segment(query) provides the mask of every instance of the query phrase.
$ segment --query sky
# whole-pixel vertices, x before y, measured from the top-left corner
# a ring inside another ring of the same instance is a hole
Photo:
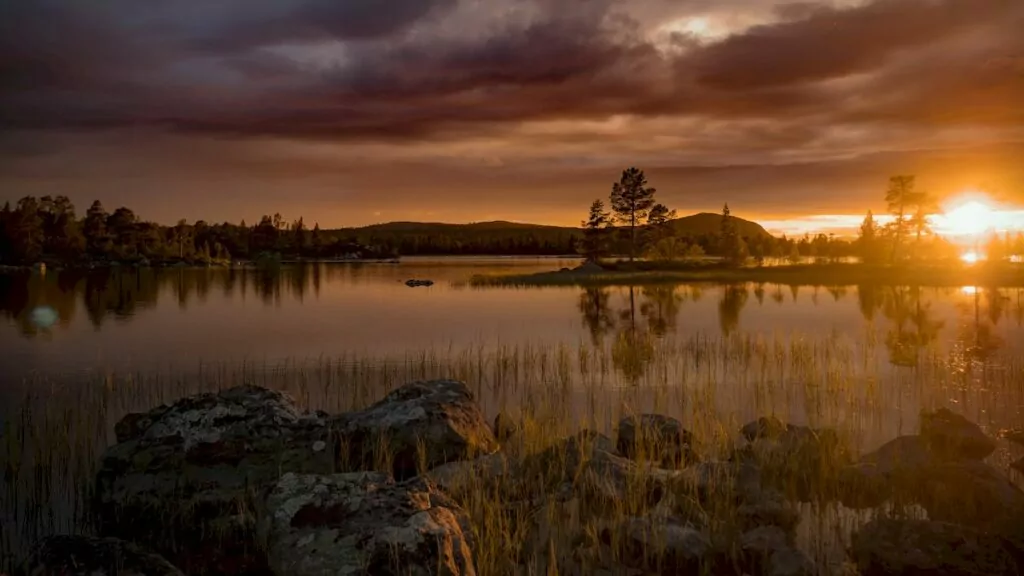
[[[83,211],[97,197],[109,210],[125,204],[145,219],[168,223],[179,219],[235,222],[275,212],[332,227],[400,220],[456,222],[506,220],[577,226],[593,198],[606,197],[624,167],[643,168],[661,201],[683,214],[719,210],[726,201],[737,216],[767,221],[773,230],[834,226],[870,209],[880,212],[889,175],[917,174],[919,186],[942,198],[980,189],[1009,206],[1024,205],[1024,4],[1021,0],[824,0],[778,3],[767,0],[185,0],[154,2],[131,0],[0,0],[0,202],[28,195],[65,194]]]

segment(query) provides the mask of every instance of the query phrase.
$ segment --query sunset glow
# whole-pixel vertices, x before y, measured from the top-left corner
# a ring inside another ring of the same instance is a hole
[[[978,252],[972,251],[964,253],[961,257],[962,261],[968,264],[973,264],[985,259],[984,256]]]

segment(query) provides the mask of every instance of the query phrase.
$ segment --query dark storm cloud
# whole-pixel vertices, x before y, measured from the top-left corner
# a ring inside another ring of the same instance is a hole
[[[533,16],[506,24],[498,17],[468,20],[463,29],[444,29],[445,20],[472,0],[401,0],[177,2],[147,10],[135,3],[118,0],[98,6],[71,0],[4,3],[0,17],[4,48],[0,57],[0,125],[22,128],[92,128],[151,125],[194,132],[333,138],[381,136],[419,138],[535,120],[607,117],[616,114],[716,117],[807,118],[824,125],[834,120],[926,122],[956,120],[996,123],[1018,118],[1024,95],[1019,67],[1023,5],[1019,0],[879,0],[851,9],[808,3],[779,5],[777,19],[714,41],[682,40],[685,50],[673,52],[657,45],[644,31],[668,4],[662,1],[556,0],[492,2],[494,10],[530,8]],[[338,41],[332,64],[312,63],[295,54],[333,51],[310,42]],[[829,84],[853,74],[872,76],[853,87]],[[965,48],[954,41],[977,34],[977,46]],[[439,33],[411,33],[420,24]],[[930,54],[925,63],[914,60],[916,51]],[[976,113],[964,114],[962,101],[970,102]],[[959,102],[934,89],[952,90]],[[290,56],[273,49],[290,45]]]

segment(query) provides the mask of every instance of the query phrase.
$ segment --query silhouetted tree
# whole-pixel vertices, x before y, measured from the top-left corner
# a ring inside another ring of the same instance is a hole
[[[87,212],[83,226],[83,230],[85,237],[88,254],[94,259],[102,259],[107,257],[110,249],[110,238],[107,231],[107,223],[108,215],[99,200],[95,200]]]
[[[910,208],[919,205],[922,201],[921,194],[915,190],[915,176],[909,175],[891,176],[885,198],[889,212],[895,216],[895,221],[891,224],[894,240],[890,259],[894,262],[899,258],[899,251],[902,246],[902,241],[907,232],[909,220],[908,213]]]
[[[585,257],[591,260],[596,260],[605,255],[607,250],[608,230],[611,223],[610,215],[605,209],[604,203],[598,198],[591,205],[588,217],[582,224],[584,231],[584,240],[582,246],[582,252]]]
[[[747,249],[743,240],[739,235],[737,231],[736,226],[727,203],[723,207],[720,229],[720,235],[721,253],[725,261],[733,265],[739,265],[746,261],[747,255]]]
[[[654,196],[657,189],[648,186],[647,180],[642,170],[632,167],[623,171],[619,181],[613,184],[610,199],[611,209],[620,223],[629,227],[630,239],[630,261],[635,260],[638,246],[637,228],[645,223],[651,209],[655,204]]]
[[[869,210],[860,227],[860,232],[858,240],[858,253],[862,261],[866,263],[873,263],[878,261],[879,255],[879,242],[877,226],[871,211]]]

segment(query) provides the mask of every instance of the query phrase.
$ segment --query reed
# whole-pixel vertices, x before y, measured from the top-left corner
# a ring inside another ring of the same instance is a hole
[[[250,383],[290,393],[302,407],[336,413],[361,408],[410,380],[453,377],[469,383],[489,418],[502,410],[522,422],[522,432],[507,450],[514,459],[539,453],[558,440],[587,428],[614,436],[614,426],[623,415],[651,412],[677,417],[693,433],[707,458],[726,453],[743,423],[768,413],[790,422],[833,427],[858,450],[868,450],[898,435],[916,431],[918,410],[950,405],[991,432],[1020,425],[1024,405],[1024,359],[1007,356],[981,364],[965,360],[956,350],[931,349],[914,368],[894,367],[880,360],[872,341],[860,342],[838,335],[817,339],[781,334],[770,337],[736,334],[730,337],[695,336],[631,342],[548,347],[527,343],[424,350],[397,358],[350,355],[291,361],[275,364],[204,364],[188,370],[94,376],[86,379],[49,379],[26,382],[23,396],[1,408],[0,571],[8,570],[33,540],[52,533],[89,533],[87,503],[100,456],[114,440],[113,427],[120,418],[192,394]],[[478,532],[476,556],[479,574],[506,574],[510,560],[529,566],[528,573],[557,574],[561,560],[601,539],[610,519],[663,513],[644,502],[641,477],[628,497],[605,507],[601,516],[584,503],[528,505],[516,497],[539,488],[474,476],[452,495],[469,511]],[[800,533],[803,548],[838,563],[843,545],[864,516],[826,504],[803,506]],[[721,531],[731,529],[726,513],[713,507],[698,511],[713,518]],[[555,462],[534,481],[546,482],[564,471],[565,462]],[[993,457],[1002,467],[1011,457],[1005,447]],[[682,488],[674,497],[677,503],[690,497]],[[612,532],[612,551],[622,544]]]

